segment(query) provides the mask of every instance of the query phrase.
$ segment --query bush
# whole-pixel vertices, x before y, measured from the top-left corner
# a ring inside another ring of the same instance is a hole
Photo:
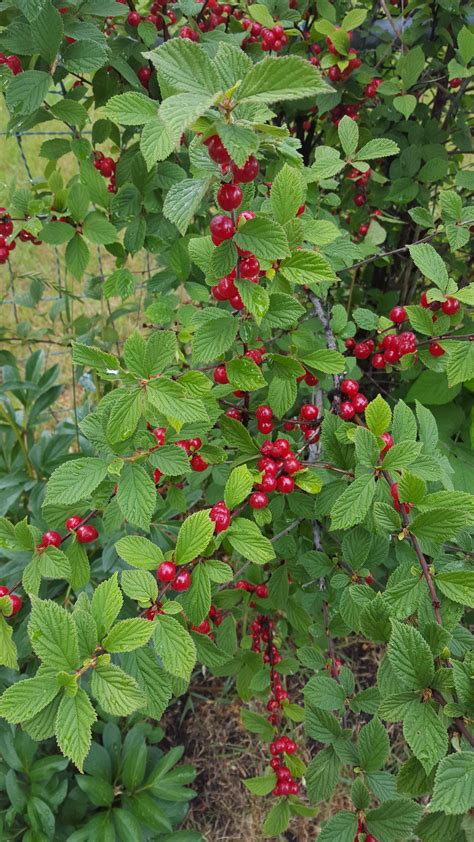
[[[31,353],[23,371],[12,353],[3,351],[2,419],[4,488],[0,538],[4,566],[0,596],[1,715],[4,719],[4,833],[11,839],[168,839],[185,816],[192,769],[178,766],[179,748],[162,756],[155,745],[164,733],[153,724],[185,692],[197,665],[232,679],[243,706],[242,725],[268,746],[268,766],[244,784],[255,796],[269,796],[263,836],[278,837],[293,817],[313,817],[340,781],[349,782],[352,808],[334,813],[322,826],[320,842],[467,841],[474,803],[472,611],[474,607],[472,429],[474,284],[467,283],[467,248],[474,217],[466,114],[474,37],[465,21],[466,7],[451,3],[317,4],[317,14],[300,0],[245,5],[143,3],[15,0],[0,15],[1,80],[10,116],[8,131],[22,133],[55,119],[70,133],[43,142],[44,178],[10,190],[0,221],[0,262],[21,267],[26,248],[57,246],[75,283],[39,331],[20,323],[13,339],[71,347],[74,377],[88,389],[74,418],[51,432],[46,415],[61,394],[58,366],[45,370],[42,351]],[[371,676],[357,670],[360,646],[373,652]],[[80,287],[87,303],[82,314],[67,311]],[[99,249],[98,275],[86,274]],[[137,268],[141,253],[150,261],[144,273]],[[197,839],[193,832],[177,831],[176,839]]]

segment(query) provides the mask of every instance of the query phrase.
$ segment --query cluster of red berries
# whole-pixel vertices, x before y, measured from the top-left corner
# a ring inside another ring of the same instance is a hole
[[[214,523],[214,530],[216,534],[226,531],[229,527],[231,522],[231,513],[224,501],[219,501],[210,509],[210,518]]]
[[[378,842],[378,840],[371,834],[367,832],[364,820],[358,819],[357,829],[356,834],[354,838],[354,842],[359,842],[359,834],[364,834],[364,842]],[[398,0],[390,0],[393,6],[397,4]]]
[[[17,595],[11,592],[6,586],[0,585],[0,597],[7,596],[9,597],[11,605],[11,614],[8,616],[14,616],[20,611],[22,604],[22,599]]]
[[[374,78],[366,85],[363,91],[364,97],[368,99],[372,99],[377,95],[377,91],[383,80],[379,78]]]
[[[105,178],[109,179],[108,191],[112,193],[116,193],[116,184],[115,180],[116,166],[116,162],[113,158],[104,156],[104,154],[100,151],[94,151],[94,166],[101,174]]]
[[[251,593],[255,593],[258,598],[263,599],[267,598],[269,593],[267,585],[263,584],[255,585],[252,583],[242,579],[239,579],[235,584],[235,588]],[[255,651],[260,651],[260,648],[252,650]]]
[[[335,63],[330,66],[327,71],[327,75],[331,82],[345,81],[350,77],[352,73],[360,67],[362,63],[360,58],[358,57],[357,52],[354,48],[350,48],[346,57],[340,54],[328,35],[326,38],[326,45],[329,53],[333,55],[335,59]],[[347,66],[342,71],[338,62],[344,62],[348,62]],[[348,32],[349,39],[351,39],[352,33]]]
[[[7,65],[13,74],[13,75],[17,75],[23,71],[20,59],[14,54],[7,56],[3,53],[0,53],[0,65],[4,64]]]
[[[8,237],[10,237],[13,231],[13,223],[10,215],[5,208],[0,208],[0,264],[4,264],[7,262],[10,252],[14,250],[16,246],[16,240],[14,239],[8,242]]]
[[[65,526],[69,533],[75,533],[78,542],[82,544],[90,543],[96,540],[99,534],[96,528],[92,525],[87,523],[83,524],[83,520],[80,516],[74,515],[66,519]],[[69,535],[63,537],[60,533],[54,530],[48,530],[42,535],[40,543],[37,548],[40,551],[49,546],[60,547],[63,542]]]
[[[332,123],[337,127],[343,116],[347,116],[356,121],[359,117],[359,111],[362,105],[355,103],[345,105],[341,104],[336,106],[330,111]]]
[[[269,502],[268,494],[274,491],[284,494],[289,494],[294,490],[295,486],[294,474],[303,469],[303,465],[292,451],[288,439],[280,438],[273,441],[267,440],[261,446],[260,450],[262,455],[257,464],[258,469],[262,474],[261,480],[256,484],[257,490],[250,495],[249,504],[253,509],[261,509],[267,507]],[[260,428],[263,423],[271,424],[271,421],[263,422],[262,418],[266,418],[271,411],[270,407],[263,405],[257,409],[257,418],[259,418]]]
[[[127,23],[133,28],[137,28],[143,20],[155,26],[158,31],[162,31],[167,24],[171,25],[176,23],[177,19],[176,15],[173,10],[165,9],[167,2],[174,2],[174,0],[164,0],[161,2],[153,2],[148,15],[143,16],[135,10],[130,11],[127,17]]]
[[[164,584],[170,584],[174,591],[180,593],[188,590],[192,582],[191,574],[184,568],[178,573],[176,564],[171,561],[163,561],[158,567],[156,573],[157,579]]]
[[[349,378],[342,381],[340,389],[342,393],[348,398],[340,403],[339,414],[343,420],[348,421],[352,419],[356,414],[360,414],[364,412],[368,404],[368,400],[359,390],[359,383],[355,379]]]
[[[182,448],[190,458],[190,466],[193,471],[201,472],[207,469],[208,464],[204,458],[196,452],[202,447],[202,440],[198,437],[190,439],[185,439],[174,442],[174,445]],[[152,428],[148,425],[157,442],[156,446],[150,450],[154,450],[166,443],[166,428],[162,427]],[[159,482],[162,476],[162,473],[158,468],[154,470],[153,477],[155,484]]]
[[[262,51],[267,52],[273,51],[279,53],[288,42],[288,37],[284,31],[284,27],[280,25],[275,25],[270,29],[247,18],[242,19],[242,26],[246,31],[250,30],[250,36],[244,40],[242,46],[249,44],[260,42]]]
[[[296,743],[289,737],[283,735],[274,739],[270,745],[270,753],[272,757],[270,765],[277,777],[277,783],[271,793],[276,797],[282,796],[287,797],[291,795],[298,795],[300,791],[300,786],[294,779],[290,769],[284,764],[282,754],[292,755],[296,753],[297,747]]]

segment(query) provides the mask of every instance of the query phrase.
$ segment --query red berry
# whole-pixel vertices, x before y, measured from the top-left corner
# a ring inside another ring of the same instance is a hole
[[[254,180],[257,176],[259,172],[259,164],[256,158],[252,154],[247,160],[243,167],[239,167],[234,163],[231,164],[232,173],[236,182],[244,183],[248,183]]]
[[[306,404],[301,407],[300,412],[300,416],[303,420],[308,421],[313,421],[317,419],[319,414],[319,411],[317,406],[313,404]]]
[[[367,200],[363,193],[357,193],[354,198],[354,202],[357,207],[361,207],[365,204]]]
[[[209,156],[218,164],[228,164],[230,161],[230,157],[218,135],[212,135],[205,143],[208,149]]]
[[[227,530],[231,522],[230,510],[222,502],[221,504],[217,504],[210,510],[210,519],[215,523],[215,532],[219,533]]]
[[[240,422],[242,419],[242,413],[236,408],[231,407],[225,412],[226,416]]]
[[[132,11],[128,14],[127,19],[127,21],[129,25],[135,28],[139,25],[142,19],[141,15],[137,12],[136,11]]]
[[[369,229],[369,224],[367,223],[362,223],[359,227],[358,231],[360,235],[365,237]]]
[[[221,208],[226,211],[232,211],[237,209],[241,203],[243,195],[243,191],[237,184],[225,183],[220,186],[217,195],[217,201]]]
[[[156,572],[156,576],[159,581],[166,583],[172,582],[175,578],[177,569],[175,564],[170,561],[163,561],[158,567]]]
[[[268,497],[266,493],[257,491],[251,494],[249,500],[249,504],[252,508],[257,510],[264,508],[268,505]]]
[[[296,753],[297,749],[297,746],[293,739],[286,739],[286,745],[284,751],[288,754],[292,755],[292,754]]]
[[[198,454],[196,454],[191,458],[190,465],[193,471],[202,472],[208,468],[208,464],[202,456]]]
[[[349,401],[345,401],[340,404],[339,414],[342,419],[347,421],[352,419],[355,414],[355,409],[353,405]]]
[[[378,353],[373,356],[371,361],[373,368],[377,369],[381,369],[385,368],[386,362],[384,355],[380,353]]]
[[[172,585],[173,590],[178,592],[182,592],[186,591],[190,587],[192,579],[190,573],[186,570],[181,570],[176,577]]]
[[[277,486],[277,481],[274,475],[269,474],[265,474],[262,479],[258,486],[259,490],[264,492],[269,493],[275,490]]]
[[[78,527],[76,531],[77,540],[82,544],[89,543],[94,541],[98,538],[99,534],[96,528],[92,525],[88,524],[85,524]]]
[[[441,310],[445,315],[452,316],[456,314],[460,308],[460,302],[456,298],[452,297],[448,297],[441,305]]]
[[[216,383],[221,385],[225,385],[229,383],[229,382],[225,365],[220,365],[214,370],[213,374],[213,378]]]
[[[216,215],[211,219],[210,228],[211,233],[214,244],[217,245],[226,240],[232,238],[235,232],[234,224],[231,218],[224,215]]]
[[[338,66],[336,65],[332,65],[328,70],[328,76],[331,81],[335,82],[340,80],[341,78],[341,72]]]
[[[266,435],[270,434],[273,430],[273,423],[270,421],[258,421],[257,425],[258,429],[262,434]]]
[[[208,619],[206,617],[206,619],[202,621],[200,625],[196,626],[194,625],[192,626],[192,630],[198,633],[203,634],[209,634],[210,630],[210,624]]]
[[[41,546],[45,547],[48,546],[52,546],[59,547],[62,542],[62,536],[58,532],[53,530],[49,530],[42,535],[41,540]]]
[[[317,385],[319,381],[318,380],[311,372],[307,371],[304,377],[304,381],[308,386],[312,387]]]
[[[244,356],[247,358],[251,359],[258,365],[260,365],[262,361],[262,354],[260,350],[258,349],[249,349],[249,350],[245,352]]]
[[[290,456],[285,457],[283,466],[286,473],[291,474],[295,473],[301,470],[303,466],[301,464],[297,458],[292,455],[288,455]]]
[[[273,412],[270,406],[266,405],[261,405],[256,409],[255,413],[257,420],[262,421],[268,421],[272,420],[273,416]]]
[[[266,584],[261,584],[256,586],[255,591],[255,595],[259,598],[263,599],[267,598],[269,593],[268,588]]]
[[[429,308],[430,304],[428,300],[426,292],[422,292],[421,296],[420,297],[420,305],[425,308]]]
[[[357,343],[354,348],[354,356],[358,359],[367,359],[370,355],[373,349],[371,347],[368,341],[366,342]]]
[[[281,475],[283,476],[278,477],[277,482],[277,489],[280,493],[287,494],[291,493],[294,489],[295,485],[295,482],[292,476]]]
[[[285,458],[290,452],[290,444],[288,440],[283,438],[280,438],[275,441],[273,445],[272,452],[272,456],[275,458]]]
[[[450,88],[454,89],[458,87],[462,84],[462,79],[458,77],[452,78],[454,79],[449,80],[448,85]]]
[[[65,526],[67,530],[72,531],[76,529],[82,522],[82,517],[78,516],[71,516],[65,521]]]
[[[354,349],[355,345],[356,344],[354,339],[351,337],[347,339],[346,339],[344,343],[346,348],[351,351]]]
[[[5,586],[0,586],[0,597],[4,596],[9,594],[9,588]]]
[[[260,270],[260,264],[258,260],[255,256],[251,255],[248,257],[246,257],[240,260],[239,265],[239,270],[241,278],[245,279],[249,279],[253,278],[257,276]]]
[[[396,306],[391,309],[389,314],[389,318],[395,323],[401,323],[407,319],[407,314],[405,308],[401,306]]]
[[[393,448],[394,440],[390,433],[386,432],[385,432],[383,433],[382,433],[381,437],[384,443],[384,447],[381,451],[381,455],[384,455],[392,446]]]
[[[367,585],[371,585],[374,584],[375,580],[372,574],[370,572],[365,578],[365,582]]]
[[[351,402],[357,414],[358,413],[362,413],[366,408],[368,404],[367,398],[363,394],[359,393],[355,395]]]
[[[354,379],[344,379],[341,384],[341,391],[350,398],[354,397],[359,391],[359,383]]]
[[[141,83],[146,87],[148,84],[152,75],[152,69],[146,66],[139,69],[137,75]]]
[[[150,621],[153,621],[155,617],[159,612],[158,606],[157,605],[153,605],[146,611],[145,618]]]
[[[444,355],[445,351],[439,343],[435,342],[431,342],[429,346],[429,353],[434,357],[440,357]]]
[[[15,616],[20,610],[22,606],[22,598],[15,594],[10,594],[9,597],[11,602],[12,608],[12,614],[9,616]]]

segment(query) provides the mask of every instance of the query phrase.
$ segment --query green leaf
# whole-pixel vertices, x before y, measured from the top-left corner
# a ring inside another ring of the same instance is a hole
[[[128,91],[127,92],[111,97],[106,104],[102,113],[112,121],[128,126],[141,125],[155,119],[158,113],[156,102],[140,92]]]
[[[336,280],[336,276],[332,267],[327,259],[317,252],[303,249],[296,251],[291,257],[284,260],[280,266],[280,271],[283,275],[290,283],[301,284],[309,284],[322,281],[327,282],[331,282]]]
[[[269,104],[282,101],[297,100],[330,90],[316,69],[306,61],[296,56],[286,56],[277,58],[268,57],[256,63],[246,76],[235,95],[238,102],[260,102]]]
[[[336,501],[331,511],[331,527],[333,530],[338,529],[347,529],[359,523],[364,519],[370,508],[375,494],[375,481],[373,475],[362,475],[353,481]]]
[[[474,572],[464,571],[447,571],[436,574],[435,581],[436,587],[447,597],[452,601],[469,607],[474,609]]]
[[[175,224],[181,234],[184,236],[210,185],[211,181],[208,177],[198,179],[186,179],[172,186],[166,196],[163,207],[163,213],[165,217]]]
[[[363,9],[352,9],[345,15],[342,21],[342,29],[348,32],[362,25],[367,17],[367,10]]]
[[[319,751],[309,764],[306,771],[305,776],[308,798],[312,805],[321,801],[329,800],[339,779],[339,775],[341,763],[333,748],[329,747]]]
[[[188,457],[182,447],[171,444],[169,445],[164,445],[150,455],[150,462],[152,466],[157,468],[164,474],[170,476],[177,476],[183,474],[190,473],[191,471]]]
[[[184,387],[178,383],[170,379],[163,377],[151,380],[147,390],[147,395],[150,402],[160,412],[174,421],[190,422],[199,421],[208,421],[208,416],[203,403],[200,399],[189,397]]]
[[[336,374],[344,371],[346,363],[344,356],[337,351],[329,349],[319,349],[303,357],[303,362],[309,367],[319,372],[330,374]]]
[[[273,180],[270,196],[273,214],[277,222],[282,225],[295,218],[297,211],[304,201],[304,188],[303,181],[300,170],[290,166],[286,163]]]
[[[228,508],[232,509],[239,505],[250,493],[253,487],[254,482],[254,478],[246,465],[241,465],[232,470],[226,483],[224,494],[224,499]]]
[[[84,240],[77,232],[69,241],[65,252],[66,265],[68,269],[74,277],[80,280],[84,273],[89,261],[90,255],[89,250]]]
[[[421,244],[415,244],[408,247],[412,260],[423,275],[435,283],[442,291],[446,290],[448,283],[448,275],[446,266],[443,260],[433,247],[426,242]]]
[[[434,667],[433,658],[429,646],[420,633],[414,627],[392,620],[392,633],[387,651],[389,660],[393,670],[404,687],[421,690],[430,686],[434,676]]]
[[[450,508],[437,508],[435,510],[424,512],[416,516],[410,524],[410,531],[420,539],[430,541],[441,543],[454,538],[472,521],[464,509],[458,510]]]
[[[6,92],[6,100],[8,108],[16,117],[30,115],[41,106],[48,92],[50,81],[50,74],[45,72],[34,70],[27,70],[13,77],[8,86]]]
[[[239,321],[229,314],[212,308],[212,316],[208,311],[204,311],[206,314],[206,320],[202,321],[195,334],[193,340],[193,362],[209,362],[217,359],[229,349],[235,340]]]
[[[229,381],[235,390],[252,391],[266,386],[267,382],[263,376],[260,368],[251,358],[240,358],[242,359],[231,360],[226,364],[226,368]]]
[[[393,141],[387,138],[374,138],[368,142],[357,152],[357,160],[370,160],[376,158],[381,158],[396,155],[399,151],[398,145]]]
[[[412,441],[402,441],[394,445],[385,455],[383,461],[384,469],[390,470],[397,469],[401,469],[415,463],[421,452],[422,446],[420,443]]]
[[[190,587],[182,598],[183,609],[187,617],[194,625],[198,626],[208,615],[211,605],[211,590],[210,579],[205,564],[201,564],[196,565],[192,573],[192,582]]]
[[[343,708],[346,693],[343,687],[334,679],[327,675],[321,674],[314,677],[306,684],[304,692],[306,700],[317,708],[328,711],[339,709]]]
[[[399,498],[401,502],[419,503],[424,497],[426,493],[426,484],[422,479],[406,470],[404,470],[398,482],[398,488]]]
[[[149,171],[157,161],[164,161],[173,151],[179,140],[172,128],[168,126],[158,117],[155,119],[146,123],[143,128],[140,139],[140,150],[147,165]]]
[[[64,693],[59,706],[55,727],[55,735],[61,752],[75,764],[81,773],[83,770],[83,763],[89,752],[92,740],[91,726],[97,719],[96,713],[86,693],[82,688],[78,688],[77,692],[73,697]]]
[[[124,593],[132,599],[137,601],[143,605],[147,605],[151,602],[155,602],[158,595],[158,589],[156,579],[152,574],[145,570],[124,570],[121,575],[121,586]]]
[[[449,815],[457,815],[465,813],[474,807],[474,753],[465,751],[456,752],[441,760],[436,774],[432,800],[429,808],[430,812],[441,811]]]
[[[170,676],[158,665],[155,654],[148,646],[131,653],[125,654],[123,660],[124,666],[128,673],[134,677],[145,694],[146,698],[146,704],[145,709],[148,715],[159,721],[172,697],[172,684]]]
[[[78,342],[72,342],[72,354],[73,362],[77,365],[83,365],[94,368],[101,372],[108,373],[114,372],[118,375],[120,369],[120,365],[118,359],[114,355],[93,346],[89,346]]]
[[[264,564],[276,557],[271,542],[263,535],[258,527],[254,522],[241,517],[235,519],[226,533],[226,537],[231,545],[240,555],[256,564]]]
[[[355,814],[344,811],[340,811],[326,822],[318,838],[318,842],[353,842],[357,831],[357,818]]]
[[[362,727],[359,735],[358,746],[360,765],[366,773],[374,772],[381,768],[387,760],[390,749],[390,743],[386,730],[378,718],[374,717],[370,722]]]
[[[68,505],[88,498],[107,475],[107,464],[101,460],[93,457],[82,457],[63,464],[53,472],[48,482],[45,504],[61,504]]]
[[[274,773],[264,776],[244,779],[243,782],[246,787],[253,795],[260,796],[268,795],[276,785],[276,775]]]
[[[339,139],[346,157],[350,158],[357,148],[359,137],[359,129],[356,121],[345,115],[340,121],[338,125],[338,131]]]
[[[411,116],[417,105],[417,100],[415,96],[411,94],[405,94],[407,95],[396,96],[393,100],[393,105],[396,111],[400,113],[407,119]]]
[[[13,630],[11,626],[3,616],[0,616],[0,665],[13,669],[18,669],[16,645],[13,641]]]
[[[117,716],[125,716],[146,705],[146,698],[135,679],[126,673],[116,665],[100,662],[96,666],[92,672],[91,691],[104,712]]]
[[[51,65],[56,57],[58,51],[63,38],[64,27],[63,29],[62,15],[49,3],[40,10],[38,15],[35,17],[34,24],[31,28],[34,46],[32,52],[39,53],[46,62]]]
[[[121,511],[125,519],[133,525],[148,531],[153,513],[156,505],[156,490],[153,480],[142,466],[134,463],[128,463],[124,468],[120,475],[118,491],[116,498]]]
[[[92,600],[91,607],[92,615],[97,625],[97,629],[100,639],[110,629],[121,609],[123,601],[122,595],[118,583],[118,574],[114,573],[109,579],[102,582],[95,588]]]
[[[376,435],[379,436],[390,429],[392,414],[389,404],[383,399],[381,395],[377,395],[376,398],[369,403],[365,410],[365,417],[368,428]]]
[[[57,221],[46,224],[39,232],[38,236],[43,242],[54,245],[59,245],[68,242],[75,234],[75,229],[67,223]]]
[[[113,224],[108,221],[104,215],[98,212],[92,212],[84,218],[83,229],[84,236],[92,243],[99,245],[114,243],[117,239],[117,232]]]
[[[103,647],[110,652],[127,652],[139,648],[147,643],[151,636],[153,629],[153,625],[149,620],[140,618],[133,618],[120,621],[111,630],[102,643]],[[129,571],[139,573],[142,571]]]
[[[446,370],[448,378],[448,385],[450,388],[458,384],[470,380],[474,377],[474,346],[472,342],[457,342],[455,343],[450,343],[449,352],[447,359]]]
[[[132,566],[148,570],[152,570],[156,569],[163,559],[163,555],[161,549],[146,538],[139,536],[125,536],[115,543],[115,549],[119,556],[125,561]]]
[[[446,728],[435,711],[433,704],[429,702],[422,703],[414,702],[409,707],[403,722],[403,733],[406,740],[411,749],[424,768],[426,775],[430,773],[434,765],[446,755],[448,748],[448,737]]]
[[[174,362],[177,351],[177,347],[176,336],[173,331],[158,330],[151,334],[146,344],[145,364],[148,377],[152,377],[158,374],[160,374]]]
[[[282,798],[271,808],[264,823],[263,830],[264,835],[273,837],[278,835],[285,831],[288,826],[290,818],[290,809],[288,799]]]
[[[398,62],[397,71],[400,75],[403,83],[404,90],[410,89],[417,81],[424,69],[426,59],[423,50],[421,46],[416,46],[401,56]],[[395,98],[394,105],[396,100]]]
[[[369,467],[376,467],[380,453],[380,446],[377,437],[365,427],[357,427],[354,439],[356,451],[356,457],[358,462]]]
[[[250,251],[260,260],[275,260],[287,257],[290,253],[287,237],[282,226],[268,217],[261,215],[246,221],[238,230],[234,237],[234,243],[242,249]]]
[[[199,95],[206,94],[214,94],[220,90],[220,84],[217,72],[206,52],[201,46],[188,40],[180,39],[174,39],[162,44],[154,51],[142,54],[144,58],[150,60],[156,68],[160,85],[165,84],[167,89],[175,92],[194,93]]]
[[[367,826],[370,833],[385,842],[396,842],[410,838],[415,827],[421,816],[423,811],[421,806],[406,798],[399,798],[395,800],[388,800],[376,809],[368,811],[366,815]]]
[[[203,510],[188,516],[181,526],[178,535],[175,553],[175,559],[177,564],[185,564],[199,557],[204,551],[208,545],[214,533],[214,523],[210,519],[209,514],[209,510]]]
[[[10,723],[19,723],[34,717],[50,703],[60,691],[60,687],[55,681],[51,673],[44,675],[36,675],[35,677],[16,682],[5,690],[0,698],[0,715]]]
[[[159,615],[153,624],[153,636],[155,648],[163,663],[166,670],[174,676],[188,680],[196,661],[196,647],[190,635],[175,618],[165,615]]]
[[[32,596],[32,609],[28,627],[28,632],[33,650],[36,654],[46,665],[56,669],[68,671],[76,669],[79,665],[79,656],[77,634],[75,625],[71,615],[63,608],[51,600],[41,600]]]
[[[262,319],[268,312],[270,305],[270,297],[266,289],[260,286],[247,280],[240,280],[235,283],[241,296],[245,309],[255,317],[257,324],[261,323]]]

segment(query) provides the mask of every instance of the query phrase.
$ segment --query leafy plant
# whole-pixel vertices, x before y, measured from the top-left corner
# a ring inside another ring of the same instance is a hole
[[[187,803],[190,769],[167,773],[179,752],[157,758],[152,724],[187,688],[196,665],[233,680],[244,707],[242,724],[269,747],[266,773],[244,782],[252,794],[274,797],[262,833],[275,838],[295,816],[312,818],[343,777],[351,783],[352,810],[337,811],[321,828],[320,842],[468,839],[473,802],[472,637],[468,627],[474,605],[473,547],[472,422],[474,286],[465,273],[473,217],[466,120],[474,37],[456,3],[368,5],[318,3],[317,12],[298,1],[249,5],[94,3],[13,0],[0,18],[1,78],[13,133],[56,119],[64,123],[71,135],[43,142],[44,181],[12,190],[0,221],[0,262],[14,261],[12,243],[59,246],[67,270],[93,299],[107,302],[104,317],[66,318],[64,339],[57,339],[55,320],[39,336],[21,328],[22,338],[70,345],[75,376],[94,384],[75,421],[51,438],[34,430],[58,395],[55,368],[42,373],[42,353],[29,356],[23,380],[12,357],[4,355],[4,470],[14,471],[14,491],[6,496],[0,527],[5,583],[0,590],[0,658],[7,670],[0,715],[19,730],[14,741],[52,739],[78,770],[70,818],[64,813],[65,834],[85,818],[87,797],[98,810],[67,839],[116,834],[122,838],[159,838],[185,817],[180,808],[164,809],[162,799]],[[371,682],[360,680],[356,649],[343,645],[349,637],[381,652]],[[30,821],[31,833],[50,833],[55,789]],[[124,739],[122,760],[106,761],[120,733],[109,717],[131,717],[135,724]],[[95,249],[104,249],[111,267],[88,279]],[[157,262],[144,284],[133,259],[143,252]],[[132,313],[137,327],[118,331],[116,321]],[[55,774],[67,770],[58,755],[47,758]],[[303,675],[304,698],[298,698],[293,675]],[[303,737],[311,741],[311,760],[304,762]]]

